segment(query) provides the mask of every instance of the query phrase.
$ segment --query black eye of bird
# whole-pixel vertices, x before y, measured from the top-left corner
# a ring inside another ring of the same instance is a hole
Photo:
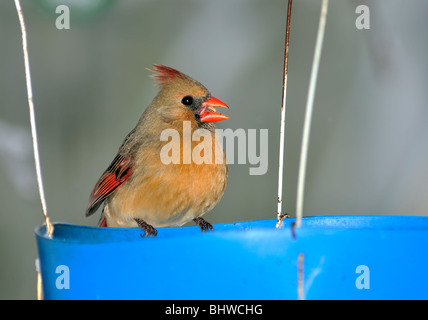
[[[189,106],[193,104],[193,98],[190,96],[185,96],[182,100],[181,102],[185,105]]]

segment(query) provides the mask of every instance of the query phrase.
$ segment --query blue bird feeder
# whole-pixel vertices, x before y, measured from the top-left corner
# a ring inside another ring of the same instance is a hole
[[[90,227],[56,223],[53,238],[47,238],[44,225],[35,229],[38,246],[44,295],[45,299],[240,299],[370,299],[428,299],[428,277],[426,273],[428,265],[428,217],[402,216],[325,216],[303,218],[302,226],[291,232],[292,218],[285,219],[283,229],[275,229],[275,219],[222,224],[215,225],[215,232],[201,233],[199,227],[158,228],[158,237],[142,237],[142,231],[138,229]],[[304,296],[297,296],[300,289]]]

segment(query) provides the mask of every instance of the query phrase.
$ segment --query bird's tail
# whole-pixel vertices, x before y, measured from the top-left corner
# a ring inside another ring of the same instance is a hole
[[[108,227],[106,217],[103,215],[102,215],[98,223],[98,227]]]

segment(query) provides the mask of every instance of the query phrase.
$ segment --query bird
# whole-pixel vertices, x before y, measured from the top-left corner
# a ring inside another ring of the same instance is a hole
[[[226,115],[216,112],[216,108],[229,108],[224,102],[212,96],[209,90],[198,81],[173,68],[158,64],[154,64],[147,70],[151,71],[159,90],[156,96],[142,114],[133,130],[126,136],[113,160],[101,176],[90,194],[89,202],[84,216],[91,216],[103,203],[103,208],[98,226],[109,227],[139,228],[144,231],[144,236],[157,236],[157,228],[180,226],[192,220],[204,231],[214,230],[212,225],[201,217],[212,209],[224,195],[229,175],[225,154],[214,123],[228,119]],[[201,128],[211,136],[212,148],[220,151],[220,160],[208,163],[184,162],[185,155],[191,153],[197,146],[197,141],[185,142],[185,123],[193,135]],[[172,143],[174,147],[180,148],[178,161],[166,164],[162,161],[161,152],[167,143]],[[180,139],[168,141],[161,139],[162,132],[172,131],[178,132]]]

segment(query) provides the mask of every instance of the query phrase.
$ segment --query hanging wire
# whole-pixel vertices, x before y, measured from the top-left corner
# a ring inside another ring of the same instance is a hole
[[[33,148],[35,163],[38,186],[40,198],[46,226],[46,231],[49,238],[52,238],[53,234],[53,226],[49,219],[45,197],[41,172],[39,151],[38,146],[37,133],[33,99],[31,78],[27,42],[26,30],[24,18],[19,0],[14,0],[20,24],[22,36],[22,43],[24,59],[27,92],[30,118],[31,129],[33,144]],[[42,282],[39,259],[36,260],[37,284],[37,300],[43,300]]]
[[[26,29],[25,25],[24,18],[19,0],[14,0],[20,24],[22,36],[22,43],[25,67],[25,71],[27,92],[30,118],[32,138],[33,142],[33,148],[35,163],[38,186],[41,203],[46,225],[47,225],[47,235],[52,238],[53,232],[53,226],[50,220],[48,215],[45,197],[41,172],[39,150],[38,145],[36,124],[33,100],[32,86],[28,53],[27,40]]]
[[[286,26],[285,47],[284,60],[283,83],[283,90],[281,112],[280,140],[279,164],[278,183],[278,198],[277,217],[277,221],[276,228],[280,227],[284,218],[288,216],[287,214],[282,214],[282,204],[283,182],[283,169],[284,147],[285,125],[286,104],[287,88],[288,59],[289,44],[290,22],[291,14],[292,0],[288,0],[287,19]]]
[[[302,300],[306,299],[304,297],[304,253],[300,253],[298,256],[298,266],[297,271],[298,269],[297,275],[298,283],[297,290],[297,294],[298,300]]]
[[[24,59],[27,91],[30,119],[31,129],[33,144],[33,148],[35,163],[38,186],[40,198],[46,226],[46,231],[49,238],[52,238],[54,229],[48,215],[45,197],[41,172],[39,152],[38,145],[36,124],[33,100],[32,87],[28,52],[26,30],[24,18],[19,0],[14,0],[20,24],[22,36],[22,43]],[[37,284],[37,299],[42,301],[43,297],[41,272],[39,259],[36,260]]]
[[[35,265],[37,276],[37,284],[36,288],[37,300],[43,300],[43,296],[42,281],[41,273],[40,260],[38,257],[35,261]]]
[[[307,158],[309,142],[311,124],[315,92],[317,79],[324,36],[327,16],[328,0],[322,0],[321,12],[316,43],[313,60],[309,86],[307,100],[305,117],[304,122],[300,157],[297,189],[296,212],[296,227],[300,227],[303,214],[303,207],[304,195],[305,181],[307,162]]]

